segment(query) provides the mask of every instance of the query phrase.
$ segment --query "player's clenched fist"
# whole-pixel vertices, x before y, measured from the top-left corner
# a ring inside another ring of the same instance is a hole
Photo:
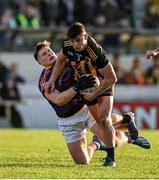
[[[91,74],[87,75],[89,74],[85,75],[87,74],[83,75],[79,78],[77,82],[73,87],[75,91],[79,92],[80,90],[84,90],[85,89],[94,87],[96,81],[95,77]]]

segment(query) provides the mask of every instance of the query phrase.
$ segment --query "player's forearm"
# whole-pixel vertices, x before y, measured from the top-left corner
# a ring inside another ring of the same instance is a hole
[[[102,80],[100,85],[93,93],[95,97],[99,96],[101,94],[113,86],[114,86],[117,80],[116,76],[110,79],[104,79]]]
[[[117,81],[117,78],[114,70],[112,65],[110,64],[112,63],[108,63],[105,67],[99,70],[99,71],[103,77],[102,81],[101,82],[99,87],[95,90],[93,94],[96,96],[96,97],[104,92],[114,85]]]
[[[73,88],[72,86],[71,88],[70,88],[67,90],[60,93],[58,97],[58,105],[61,106],[62,106],[70,102],[77,93]]]
[[[52,102],[53,103],[59,106],[62,106],[70,102],[77,93],[73,88],[72,86],[70,89],[69,87],[69,89],[62,92],[58,92],[54,93],[56,92],[49,93],[45,93],[46,98]]]
[[[51,81],[55,83],[58,78],[64,67],[65,63],[64,61],[59,61],[57,60],[53,69],[53,72],[52,73],[49,81]]]

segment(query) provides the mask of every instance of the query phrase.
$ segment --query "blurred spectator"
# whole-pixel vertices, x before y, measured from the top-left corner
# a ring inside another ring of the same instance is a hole
[[[150,85],[159,85],[159,66],[153,66],[151,74],[151,76],[147,77],[147,80],[146,78],[147,82],[146,80],[147,84]]]
[[[146,70],[145,74],[146,80],[146,84],[150,85],[154,84],[152,85],[159,85],[159,54],[158,54],[154,56],[153,55],[153,59],[152,63],[154,63]]]
[[[20,102],[21,97],[20,96],[19,91],[15,84],[14,79],[10,76],[6,76],[5,82],[3,83],[1,88],[0,89],[0,97],[2,101],[3,101],[7,100]],[[11,125],[14,127],[19,128],[23,127],[23,125],[22,118],[20,114],[16,108],[16,105],[11,105],[11,117],[10,122],[11,120]],[[6,116],[5,111],[6,113],[5,108],[6,106],[5,105],[1,105],[0,108],[0,115],[1,117],[5,117]]]
[[[159,26],[159,22],[158,24],[159,20],[159,16],[158,12],[157,7],[151,4],[148,4],[146,10],[146,15],[144,16],[143,25],[144,27],[149,29],[158,28]]]
[[[126,76],[126,82],[127,84],[140,85],[144,85],[145,83],[144,73],[143,72],[141,62],[139,58],[137,57],[135,57],[134,61],[133,59],[133,63],[132,67],[129,72]]]
[[[99,26],[100,27],[112,27],[116,26],[116,24],[119,18],[120,14],[119,14],[117,5],[115,1],[114,0],[110,1],[112,0],[100,0],[99,2],[98,13],[95,17],[95,25]]]
[[[121,13],[122,11],[122,18],[120,19],[123,19],[122,22],[128,24],[128,26],[132,26],[133,28],[134,24],[134,21],[132,7],[133,9],[133,4],[132,0],[116,0],[117,3],[120,10]],[[121,23],[121,25],[125,27],[125,25]]]
[[[41,25],[41,23],[38,14],[38,10],[37,5],[38,5],[37,1],[29,0],[31,1],[27,1],[21,8],[21,12],[19,12],[16,16],[17,26],[20,28],[24,29],[28,28],[33,29],[39,29]],[[14,47],[19,51],[23,51],[30,50],[34,44],[37,40],[37,39],[42,38],[39,34],[31,33],[19,33],[14,39],[15,46]]]
[[[159,11],[159,1],[157,0],[149,0],[152,4],[156,6]]]
[[[127,11],[121,8],[124,8],[124,6],[119,7],[119,4],[117,0],[100,0],[99,6],[98,9],[98,13],[95,18],[95,23],[97,26],[114,27],[129,27],[131,26],[126,12]]]
[[[120,51],[122,48],[122,43],[120,41],[120,34],[109,34],[105,36],[104,36],[102,41],[101,42],[102,46],[106,49],[110,49],[108,50],[115,52],[113,53],[118,53],[122,52]]]
[[[86,0],[88,1],[82,0],[77,0],[75,1],[74,12],[74,21],[78,21],[81,22],[86,25],[91,25],[93,22],[93,18],[92,18],[96,12],[96,1],[94,0]]]
[[[74,22],[75,12],[75,1],[73,0],[59,0],[58,9],[57,20],[57,24],[61,26],[65,26],[69,25]]]
[[[94,22],[94,17],[97,13],[98,7],[98,0],[83,0],[83,1],[83,3],[81,3],[81,7],[78,11],[78,19],[76,16],[76,21],[80,21],[85,24],[88,25],[92,26]],[[80,6],[79,2],[81,2],[82,2],[82,1],[78,0],[77,2],[76,0],[76,7],[79,7]],[[82,17],[80,16],[82,13]],[[78,5],[77,3],[78,2]]]
[[[39,9],[41,16],[42,25],[45,26],[51,26],[56,25],[57,12],[57,8],[58,2],[60,0],[40,0],[39,5]]]
[[[92,25],[93,23],[93,19],[95,18],[92,18],[96,12],[96,7],[97,3],[96,0],[86,0],[88,1],[82,0],[59,0],[58,7],[57,21],[57,25],[63,26],[67,26],[71,24],[76,21],[79,21],[83,23],[88,25]]]
[[[127,72],[126,71],[123,67],[122,65],[122,61],[119,54],[115,54],[113,59],[112,64],[114,68],[114,69],[117,76],[117,80],[118,78],[117,84],[125,84],[125,76]]]
[[[26,3],[26,0],[21,1],[23,0],[8,0],[8,7],[12,8],[13,12],[15,15],[19,12],[21,7]]]
[[[18,65],[14,63],[12,64],[11,65],[9,71],[9,75],[12,76],[13,80],[14,78],[15,83],[25,83],[25,80],[22,76],[18,74]]]
[[[0,17],[0,28],[15,28],[16,26],[16,22],[13,16],[12,10],[9,8],[5,8],[2,12],[1,16]],[[0,49],[4,50],[7,46],[8,44],[7,33],[4,31],[0,31],[0,43],[1,41],[0,45]]]
[[[0,15],[1,17],[1,12],[4,12],[3,11],[7,6],[8,8],[9,1],[11,0],[1,0],[0,3],[1,11],[0,10]]]
[[[35,5],[30,2],[27,2],[24,7],[24,11],[18,14],[16,18],[17,22],[17,25],[22,28],[28,28],[39,29],[40,27],[40,20],[37,14],[37,9]]]
[[[126,14],[124,14],[124,10],[123,12],[118,6],[118,3],[114,0],[101,0],[99,4],[98,12],[94,19],[94,24],[99,27],[118,28],[127,28],[131,27],[129,20]],[[122,44],[120,40],[120,34],[116,33],[118,34],[109,34],[103,37],[103,39],[101,42],[104,48],[107,49],[107,48],[110,49],[115,52],[120,52],[120,51],[122,48]]]
[[[0,81],[1,83],[4,82],[5,78],[6,74],[7,76],[8,71],[7,67],[0,61]]]
[[[0,18],[0,27],[7,28],[7,27],[10,28],[15,28],[16,26],[16,22],[11,9],[9,8],[5,8],[2,13],[2,14]]]

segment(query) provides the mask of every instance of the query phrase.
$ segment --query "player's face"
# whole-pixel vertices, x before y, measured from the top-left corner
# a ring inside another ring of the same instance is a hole
[[[83,35],[78,35],[76,38],[72,39],[71,40],[72,45],[75,51],[79,52],[84,50],[86,48],[87,44],[88,35],[86,34],[81,34]]]
[[[38,54],[38,61],[40,65],[47,66],[54,64],[56,59],[56,55],[49,47],[45,47],[41,49],[40,50]]]

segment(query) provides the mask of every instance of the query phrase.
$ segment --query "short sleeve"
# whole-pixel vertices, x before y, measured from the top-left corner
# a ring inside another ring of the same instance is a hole
[[[99,45],[98,44],[97,54],[97,58],[95,64],[96,62],[96,68],[99,69],[100,69],[106,66],[109,62],[108,57],[107,59],[107,55],[104,49]]]
[[[72,52],[72,48],[71,41],[67,39],[66,38],[63,42],[62,47],[62,51],[65,56],[67,56],[69,51],[71,50]]]
[[[63,41],[62,48],[61,47],[62,52],[66,57],[67,55],[67,47],[64,46],[64,42],[66,41]]]

